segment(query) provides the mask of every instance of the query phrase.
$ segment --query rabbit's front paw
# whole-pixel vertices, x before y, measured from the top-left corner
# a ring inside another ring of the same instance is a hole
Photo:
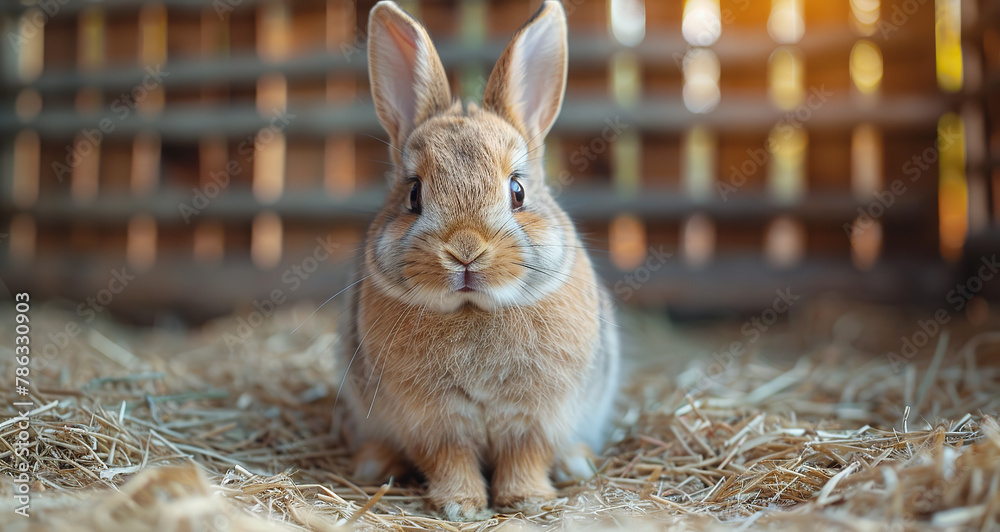
[[[473,497],[454,500],[436,504],[447,519],[451,521],[467,522],[472,521],[481,521],[492,517],[493,513],[487,508],[485,497]]]

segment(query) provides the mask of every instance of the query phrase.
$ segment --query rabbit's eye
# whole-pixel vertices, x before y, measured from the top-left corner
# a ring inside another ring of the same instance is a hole
[[[420,214],[422,209],[421,192],[421,181],[414,179],[408,200],[408,207],[411,212],[415,214]]]
[[[509,183],[511,196],[512,209],[520,208],[523,204],[525,192],[522,186],[516,178],[512,176]]]

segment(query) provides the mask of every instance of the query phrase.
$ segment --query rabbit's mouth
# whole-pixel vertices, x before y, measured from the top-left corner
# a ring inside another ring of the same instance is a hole
[[[457,288],[456,291],[462,293],[476,292],[478,287],[482,284],[481,274],[477,272],[471,271],[467,265],[463,272],[456,272],[455,279]]]

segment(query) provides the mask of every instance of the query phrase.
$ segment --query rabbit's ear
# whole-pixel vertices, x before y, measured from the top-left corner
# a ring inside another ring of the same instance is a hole
[[[502,54],[489,79],[483,101],[483,106],[505,118],[521,130],[533,143],[542,140],[559,114],[565,90],[567,71],[567,27],[565,13],[560,2],[549,0],[544,2],[540,9],[515,35]]]
[[[381,1],[371,10],[368,29],[368,52],[370,81],[374,103],[379,120],[392,139],[392,145],[400,149],[408,134],[421,122],[450,106],[451,98],[447,77],[438,55],[428,35],[422,26],[391,1]]]

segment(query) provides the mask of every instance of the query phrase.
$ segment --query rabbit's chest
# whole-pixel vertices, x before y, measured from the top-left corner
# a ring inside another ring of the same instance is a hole
[[[519,408],[535,408],[544,400],[566,395],[578,388],[582,375],[580,370],[588,365],[579,352],[574,353],[571,346],[554,342],[528,324],[515,328],[483,323],[478,326],[455,331],[440,338],[442,344],[429,346],[429,352],[440,354],[426,369],[444,386],[440,389],[460,403],[468,402],[480,407],[506,409],[515,405]]]

